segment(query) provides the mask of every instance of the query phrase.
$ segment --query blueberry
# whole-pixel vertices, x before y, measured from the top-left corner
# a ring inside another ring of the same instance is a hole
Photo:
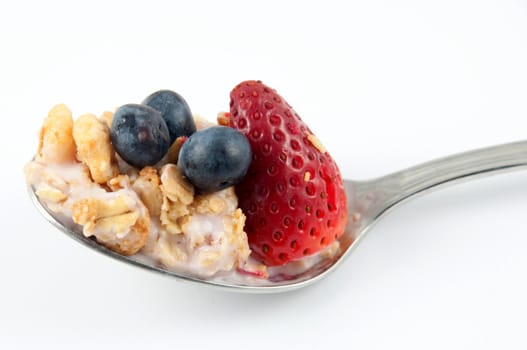
[[[195,187],[203,192],[212,192],[220,190],[236,184],[242,180],[246,173],[250,164],[252,156],[250,144],[245,136],[238,131],[226,126],[214,126],[196,132],[188,138],[183,145],[180,151],[178,163],[184,174]]]
[[[159,111],[167,124],[171,140],[171,144],[178,136],[189,136],[197,130],[189,107],[185,100],[178,93],[168,90],[160,90],[148,96],[143,102],[144,105],[147,105]]]
[[[110,132],[111,140],[115,150],[126,162],[135,167],[142,168],[148,165],[155,165],[166,153],[170,145],[170,138],[168,128],[162,117],[160,112],[150,107],[137,104],[127,104],[122,106],[115,112]]]

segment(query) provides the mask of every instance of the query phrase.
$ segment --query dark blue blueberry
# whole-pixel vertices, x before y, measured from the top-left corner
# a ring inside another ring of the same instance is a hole
[[[171,144],[177,137],[184,136],[189,136],[196,131],[196,127],[190,108],[184,99],[178,93],[168,90],[160,90],[147,97],[143,102],[143,104],[147,105],[161,112],[162,117],[166,123],[170,134]]]
[[[180,151],[178,163],[184,174],[193,185],[203,192],[212,192],[220,190],[239,183],[245,175],[250,164],[252,156],[250,145],[246,137],[241,133],[229,127],[221,126],[214,126],[196,132],[188,138],[183,145]]]
[[[170,145],[170,138],[168,128],[162,117],[160,112],[148,106],[136,104],[127,104],[122,106],[115,112],[110,132],[111,140],[115,150],[126,162],[135,167],[142,168],[146,166],[156,164],[166,153]]]

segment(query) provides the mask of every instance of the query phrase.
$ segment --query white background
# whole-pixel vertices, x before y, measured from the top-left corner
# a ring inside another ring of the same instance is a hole
[[[487,145],[527,139],[527,0],[467,1],[259,1],[131,1],[120,3],[89,1],[81,3],[49,1],[3,1],[0,6],[0,108],[2,128],[0,147],[2,170],[0,254],[0,349],[34,348],[67,349],[121,348],[214,349],[269,349],[303,345],[307,348],[406,349],[526,349],[527,299],[527,174],[518,172],[447,189],[409,203],[384,218],[338,271],[308,289],[280,295],[235,294],[183,283],[115,262],[78,244],[49,226],[33,207],[26,194],[22,168],[36,151],[38,126],[54,103],[66,102],[76,115],[87,112],[99,113],[129,102],[137,102],[161,87],[176,90],[186,98],[194,112],[210,119],[228,107],[230,89],[244,79],[260,79],[278,90],[313,129],[338,162],[346,179],[372,178],[437,157]]]

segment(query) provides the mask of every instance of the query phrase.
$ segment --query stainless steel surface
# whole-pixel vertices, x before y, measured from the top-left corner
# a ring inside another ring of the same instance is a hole
[[[94,250],[120,261],[148,270],[164,274],[183,281],[189,281],[236,291],[262,293],[291,291],[311,284],[326,276],[348,257],[360,240],[376,222],[388,212],[407,200],[437,189],[465,181],[520,169],[527,167],[527,141],[521,141],[463,153],[429,162],[376,179],[365,181],[344,181],[347,193],[349,218],[346,230],[340,239],[341,251],[331,259],[321,261],[302,273],[274,278],[270,281],[256,283],[246,280],[233,282],[228,279],[215,279],[207,280],[175,273],[138,257],[128,257],[120,255],[98,244],[94,240],[84,237],[79,226],[60,219],[46,209],[35,194],[32,187],[28,188],[30,196],[38,209],[48,221],[65,234]]]

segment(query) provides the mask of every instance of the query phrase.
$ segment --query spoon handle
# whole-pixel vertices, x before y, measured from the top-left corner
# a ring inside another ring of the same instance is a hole
[[[527,168],[527,141],[520,141],[466,152],[435,160],[400,171],[369,181],[354,183],[354,194],[359,197],[357,201],[365,203],[359,211],[364,220],[363,224],[368,225],[390,209],[408,199],[437,189],[469,180],[486,177],[492,175]]]

